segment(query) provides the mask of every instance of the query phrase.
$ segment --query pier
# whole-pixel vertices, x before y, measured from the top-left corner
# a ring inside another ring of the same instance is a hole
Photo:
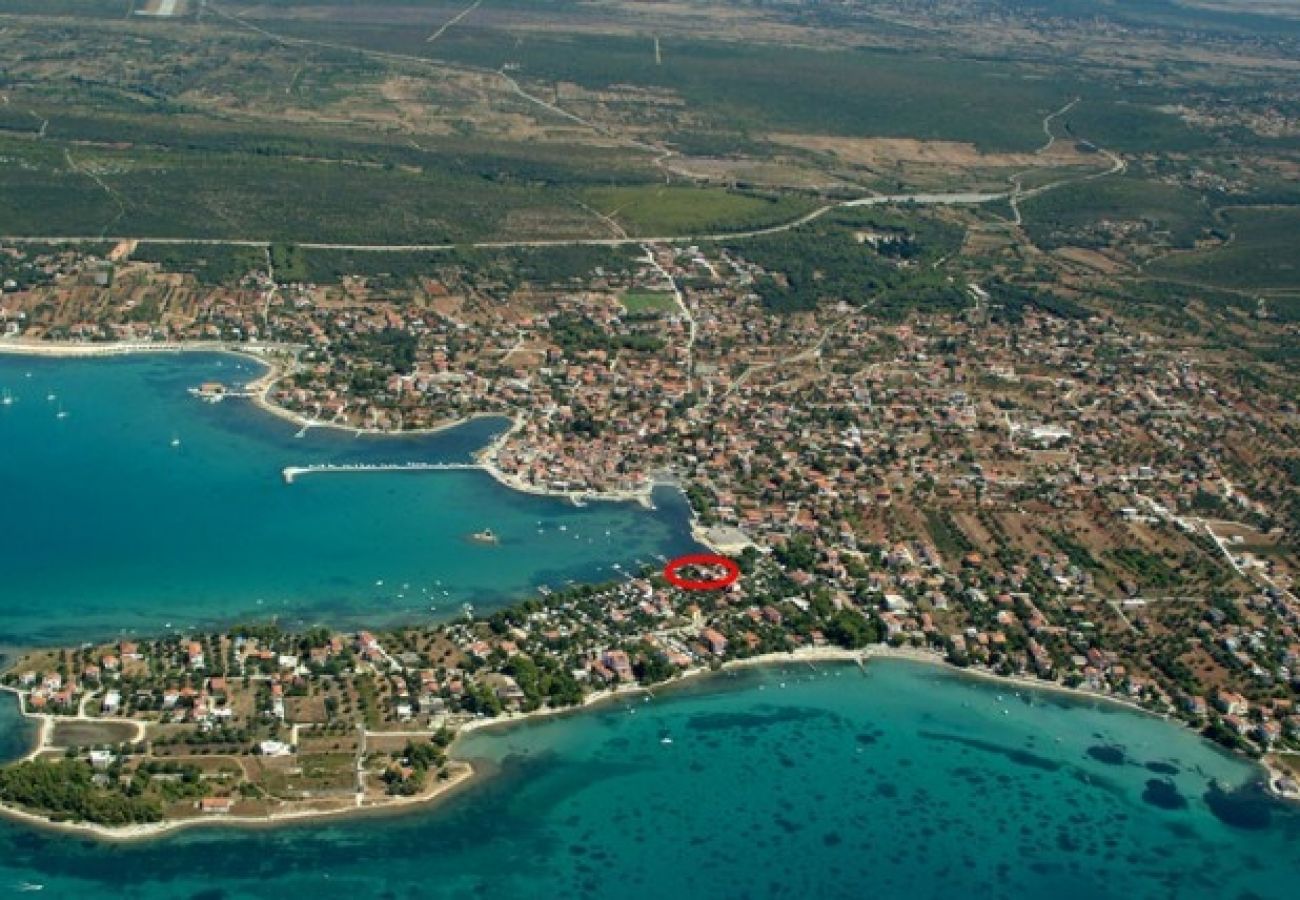
[[[322,464],[285,467],[282,471],[282,476],[286,484],[291,484],[300,476],[309,474],[331,472],[375,472],[481,470],[485,468],[481,463],[470,463],[440,462],[436,463],[409,462],[405,463],[370,464]]]

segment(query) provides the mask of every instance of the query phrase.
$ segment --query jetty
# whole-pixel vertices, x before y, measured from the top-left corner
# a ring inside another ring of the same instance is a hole
[[[309,474],[333,472],[375,472],[481,470],[485,468],[482,464],[476,463],[439,462],[435,463],[419,462],[360,464],[320,464],[285,467],[282,471],[282,476],[286,484],[292,484],[298,477]]]

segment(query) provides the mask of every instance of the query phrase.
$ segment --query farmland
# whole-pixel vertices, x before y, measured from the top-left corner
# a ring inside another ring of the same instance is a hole
[[[1214,209],[1241,203],[1295,202],[1300,104],[1294,94],[1295,22],[1284,18],[1257,41],[1259,15],[1149,1],[1105,12],[1141,34],[1116,38],[1098,21],[1092,0],[1044,6],[1031,0],[948,0],[930,13],[899,3],[823,5],[787,1],[687,0],[677,3],[486,0],[473,8],[442,0],[217,0],[179,5],[166,17],[133,0],[11,0],[0,12],[0,233],[27,236],[113,236],[385,245],[684,235],[741,231],[785,223],[827,202],[872,192],[1007,190],[1014,175],[1023,189],[1050,188],[1023,203],[1024,236],[1042,249],[1083,248],[1144,260],[1172,248],[1190,248],[1219,226]],[[1102,151],[1125,157],[1126,178],[1093,178],[1110,164]],[[1256,234],[1241,228],[1232,254],[1246,253]],[[1214,36],[1191,51],[1184,27]],[[231,275],[208,261],[205,278]]]

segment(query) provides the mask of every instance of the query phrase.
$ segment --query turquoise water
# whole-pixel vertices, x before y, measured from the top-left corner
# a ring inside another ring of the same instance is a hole
[[[201,829],[131,846],[109,845],[0,822],[0,896],[43,886],[41,897],[240,898],[574,897],[676,898],[841,897],[1263,898],[1289,896],[1300,877],[1300,814],[1259,795],[1256,770],[1168,722],[1075,698],[1025,692],[924,666],[886,661],[868,667],[807,666],[733,673],[575,715],[471,735],[458,749],[491,775],[432,809],[391,817],[311,823],[270,830]],[[295,427],[236,400],[209,407],[190,398],[184,388],[211,377],[233,382],[256,374],[250,363],[229,356],[195,355],[47,361],[0,358],[0,386],[18,399],[0,411],[0,647],[281,615],[287,622],[376,623],[447,615],[469,600],[485,608],[536,586],[614,574],[610,565],[688,549],[683,503],[665,493],[655,514],[627,506],[569,504],[512,493],[479,473],[320,475],[283,485],[282,466],[325,461],[462,460],[502,426],[486,420],[435,437],[365,438],[325,430],[294,438]],[[23,752],[31,733],[7,695],[0,697],[0,760]],[[499,547],[476,546],[465,535],[486,525],[504,537]]]
[[[1300,818],[1294,810],[1251,798],[1247,787],[1257,772],[1172,724],[1115,708],[971,680],[945,670],[892,661],[871,664],[867,676],[852,666],[742,672],[560,720],[470,736],[461,751],[497,766],[496,776],[431,810],[385,819],[309,825],[253,833],[214,829],[184,833],[161,842],[114,847],[0,824],[0,890],[43,883],[43,897],[217,898],[618,897],[634,898],[873,897],[1231,898],[1291,896],[1300,874]],[[1227,793],[1207,803],[1213,781]]]
[[[615,577],[613,566],[691,550],[685,502],[675,491],[659,491],[655,513],[630,504],[593,503],[581,510],[564,501],[524,495],[501,486],[483,472],[319,474],[285,485],[280,474],[284,466],[326,462],[464,461],[506,425],[503,419],[484,419],[435,436],[357,437],[353,433],[318,428],[297,439],[295,426],[237,398],[211,406],[189,396],[186,389],[211,378],[234,384],[259,374],[256,362],[221,354],[154,355],[91,359],[35,359],[0,356],[0,388],[14,398],[0,413],[0,645],[65,642],[132,632],[145,633],[277,616],[291,626],[320,622],[341,626],[450,617],[468,601],[481,610],[535,593],[537,586]],[[502,537],[499,546],[475,544],[467,536],[488,526]]]

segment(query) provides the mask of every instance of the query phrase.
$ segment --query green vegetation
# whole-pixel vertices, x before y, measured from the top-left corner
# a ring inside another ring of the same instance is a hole
[[[1300,248],[1296,242],[1300,231],[1300,207],[1285,208],[1228,208],[1220,212],[1220,217],[1232,237],[1225,246],[1169,255],[1149,265],[1148,270],[1154,274],[1227,288],[1250,290],[1300,290]]]
[[[857,305],[869,304],[881,317],[896,317],[914,309],[958,311],[970,304],[965,292],[931,265],[917,265],[938,257],[950,243],[950,229],[935,222],[925,222],[919,215],[914,233],[898,230],[897,220],[878,210],[869,215],[856,210],[843,210],[786,232],[723,244],[730,253],[763,267],[768,274],[756,280],[755,289],[768,309],[781,313],[814,309],[820,302],[840,300]],[[858,228],[897,230],[906,249],[906,266],[856,234]]]
[[[926,510],[926,523],[927,529],[936,548],[941,554],[949,559],[955,559],[973,550],[974,547],[947,510]]]
[[[734,231],[762,228],[787,222],[817,206],[814,200],[776,195],[759,195],[715,188],[696,188],[659,185],[587,189],[581,196],[586,204],[624,224],[630,234],[648,236]]]
[[[210,285],[236,283],[251,272],[266,269],[266,256],[262,250],[255,247],[224,245],[170,245],[141,243],[130,256],[133,260],[160,264],[162,271],[192,273],[200,283]]]
[[[1031,198],[1021,205],[1025,227],[1034,243],[1045,249],[1063,246],[1101,247],[1111,244],[1115,238],[1113,232],[1098,227],[1102,221],[1131,224],[1143,235],[1175,247],[1190,247],[1214,224],[1210,209],[1198,194],[1185,188],[1128,174],[1069,184]]]
[[[1107,554],[1131,572],[1143,586],[1149,587],[1166,588],[1174,586],[1182,580],[1179,575],[1160,555],[1133,548],[1121,548]]]
[[[418,172],[355,165],[226,155],[175,155],[99,149],[77,154],[78,165],[106,171],[98,177],[113,191],[111,195],[86,174],[69,169],[61,157],[46,160],[34,171],[18,167],[0,167],[0,190],[8,199],[0,208],[0,232],[39,235],[115,233],[147,236],[370,243],[448,243],[499,236],[507,231],[509,212],[527,210],[552,231],[588,234],[587,216],[569,202],[532,187],[500,184],[430,169]],[[0,138],[0,156],[14,150]]]
[[[272,270],[276,281],[280,284],[305,282],[309,280],[309,271],[302,253],[301,249],[293,245],[283,244],[272,244],[268,251]]]
[[[22,762],[0,769],[0,799],[46,815],[55,821],[85,821],[108,825],[155,822],[162,819],[162,808],[157,796],[142,796],[137,790],[119,791],[95,784],[93,768],[84,761],[71,759],[53,761],[37,759]]]
[[[989,295],[989,306],[995,320],[1004,319],[1011,322],[1021,322],[1027,309],[1033,308],[1062,318],[1081,319],[1092,314],[1089,309],[1073,301],[1049,292],[1011,284],[1000,279],[995,279],[982,287]]]
[[[660,350],[663,345],[662,339],[652,334],[610,334],[590,319],[572,314],[563,314],[551,320],[551,339],[568,353],[595,350],[611,351],[621,349],[646,352]]]
[[[1040,118],[1085,86],[1063,71],[1057,79],[1033,78],[1030,71],[1006,60],[977,60],[875,50],[823,50],[747,42],[674,38],[661,41],[665,65],[656,65],[652,44],[647,38],[609,34],[529,32],[525,41],[513,30],[466,25],[446,33],[432,49],[412,29],[387,25],[296,21],[282,23],[283,32],[397,52],[424,55],[495,70],[510,62],[524,81],[546,85],[567,81],[593,90],[628,84],[671,91],[686,101],[711,128],[739,133],[785,130],[833,134],[969,141],[985,149],[1027,149],[1041,143]]]
[[[674,295],[666,292],[644,291],[626,291],[620,297],[620,301],[629,314],[634,314],[665,312],[675,312],[679,309]]]
[[[1059,550],[1066,555],[1073,565],[1084,571],[1097,572],[1103,568],[1090,551],[1067,533],[1058,531],[1049,531],[1045,534]]]
[[[1149,103],[1120,100],[1112,102],[1082,102],[1059,118],[1063,137],[1087,141],[1122,153],[1140,153],[1153,151],[1195,151],[1211,145],[1214,138],[1205,132],[1196,130],[1182,121],[1176,114],[1158,109],[1157,105],[1168,100],[1167,96],[1153,91],[1145,91],[1150,98]]]

